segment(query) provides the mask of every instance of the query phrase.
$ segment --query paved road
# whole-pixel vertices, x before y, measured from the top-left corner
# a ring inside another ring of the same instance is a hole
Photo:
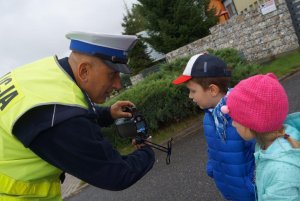
[[[161,201],[222,201],[222,199],[211,180],[206,175],[205,171],[206,155],[206,146],[203,135],[199,130],[193,132],[193,133],[175,141],[173,148],[173,154],[171,159],[171,163],[169,166],[165,165],[165,155],[161,153],[157,153],[157,161],[154,167],[144,178],[128,189],[120,192],[112,192],[95,188],[95,187],[90,186],[86,188],[79,194],[66,200],[68,201],[150,201],[154,200]],[[300,97],[299,93],[300,89],[300,71],[282,82],[288,94],[290,102],[290,112],[300,111]]]

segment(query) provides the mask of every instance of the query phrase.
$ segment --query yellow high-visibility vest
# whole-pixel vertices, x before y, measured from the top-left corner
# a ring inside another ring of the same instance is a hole
[[[53,201],[61,200],[61,194],[59,177],[62,171],[43,160],[26,147],[12,134],[12,130],[16,121],[24,114],[31,109],[43,105],[51,105],[55,104],[72,106],[87,109],[88,106],[83,93],[71,78],[62,68],[59,64],[56,57],[49,57],[20,67],[14,70],[0,78],[0,201],[23,201],[42,200]]]

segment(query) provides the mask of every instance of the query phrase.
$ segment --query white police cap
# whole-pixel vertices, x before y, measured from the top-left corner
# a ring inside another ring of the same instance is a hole
[[[128,74],[128,73],[132,72],[127,65],[128,59],[128,53],[134,46],[137,40],[137,36],[131,35],[113,35],[92,33],[78,32],[73,32],[66,34],[66,37],[71,40],[70,47],[71,50],[91,55],[101,58],[108,66],[116,71]]]

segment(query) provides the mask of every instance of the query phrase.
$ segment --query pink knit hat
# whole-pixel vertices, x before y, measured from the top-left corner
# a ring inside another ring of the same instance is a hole
[[[277,79],[275,75],[271,73],[264,75],[259,75],[253,76],[247,79],[243,80],[236,85],[229,94],[227,101],[227,108],[223,106],[222,111],[224,113],[229,113],[232,119],[238,123],[254,131],[259,132],[270,132],[278,130],[282,127],[284,121],[288,113],[288,98],[286,93],[284,89]]]

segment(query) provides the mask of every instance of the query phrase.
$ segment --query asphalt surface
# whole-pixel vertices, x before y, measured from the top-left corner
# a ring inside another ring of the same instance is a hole
[[[195,125],[194,127],[199,129],[193,129],[190,134],[178,139],[174,143],[170,166],[165,164],[165,154],[161,152],[156,152],[157,160],[152,170],[143,178],[131,187],[125,190],[117,192],[108,191],[89,186],[78,194],[66,200],[67,201],[150,201],[154,200],[165,201],[222,201],[221,195],[220,195],[211,179],[206,175],[205,166],[207,158],[206,149],[206,145],[204,137],[202,133],[201,122],[199,118],[199,125]],[[289,97],[290,107],[289,113],[293,112],[300,111],[300,97],[299,93],[300,89],[300,72],[298,72],[283,80],[282,83]]]

